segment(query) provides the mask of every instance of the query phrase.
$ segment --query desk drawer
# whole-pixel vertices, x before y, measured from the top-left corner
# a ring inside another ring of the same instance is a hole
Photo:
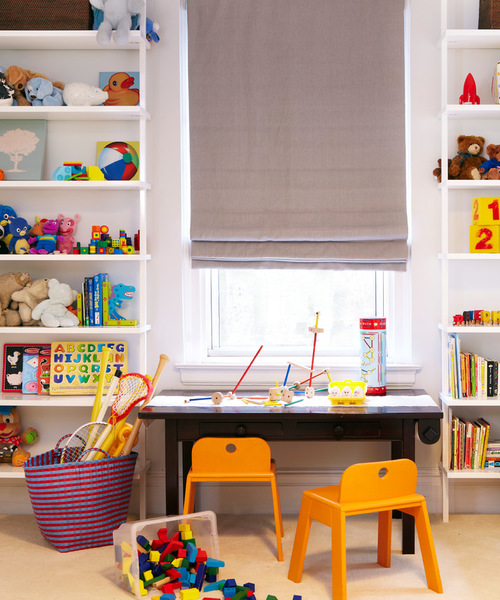
[[[379,421],[369,422],[332,422],[325,421],[321,422],[297,422],[297,438],[324,438],[343,439],[370,438],[375,439],[379,438],[381,434],[380,425]]]
[[[211,436],[219,436],[236,437],[251,436],[269,438],[275,438],[279,439],[283,437],[283,426],[281,422],[268,422],[256,421],[254,422],[245,420],[244,422],[237,421],[233,422],[199,422],[199,433],[200,437]]]

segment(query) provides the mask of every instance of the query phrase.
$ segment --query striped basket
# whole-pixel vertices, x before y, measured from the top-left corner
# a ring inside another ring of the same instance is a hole
[[[112,457],[82,462],[60,463],[61,449],[57,446],[53,450],[30,458],[23,465],[28,489],[35,517],[42,534],[59,552],[65,552],[113,544],[113,531],[126,521],[137,454],[133,453],[120,457]]]

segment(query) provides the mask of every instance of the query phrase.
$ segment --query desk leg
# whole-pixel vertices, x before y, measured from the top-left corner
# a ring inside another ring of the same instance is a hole
[[[175,515],[179,514],[179,490],[178,486],[179,468],[178,442],[177,437],[177,421],[170,419],[165,419],[165,473],[166,515]]]
[[[391,459],[406,458],[415,461],[415,423],[413,419],[403,420],[403,437],[402,441],[393,441],[391,447]],[[402,514],[402,554],[415,554],[415,532],[414,517],[407,514]]]

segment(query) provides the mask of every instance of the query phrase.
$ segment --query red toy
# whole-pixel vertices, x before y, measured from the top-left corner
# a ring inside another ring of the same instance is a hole
[[[463,88],[463,93],[459,99],[459,104],[480,104],[480,99],[476,92],[476,84],[474,78],[470,72],[466,77]]]
[[[59,224],[59,233],[63,238],[63,240],[57,240],[57,248],[61,253],[72,254],[75,244],[75,240],[73,236],[76,230],[76,225],[80,219],[80,215],[75,214],[74,218],[66,217],[62,214],[58,214]]]

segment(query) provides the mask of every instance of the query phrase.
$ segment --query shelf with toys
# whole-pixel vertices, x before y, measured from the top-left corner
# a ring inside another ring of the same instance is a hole
[[[89,245],[89,253],[0,254],[0,276],[9,272],[28,272],[32,280],[56,278],[80,292],[84,278],[100,271],[108,271],[112,284],[131,284],[137,291],[128,319],[137,319],[137,325],[59,327],[45,326],[0,327],[3,342],[0,346],[1,365],[5,362],[5,344],[46,344],[79,341],[87,343],[126,341],[128,345],[128,371],[147,372],[147,335],[151,328],[147,318],[147,266],[151,258],[147,251],[147,194],[150,187],[146,175],[147,125],[151,118],[146,108],[146,54],[150,46],[142,31],[129,31],[129,42],[119,46],[113,41],[107,46],[98,45],[95,31],[5,31],[0,31],[1,70],[20,65],[23,76],[28,70],[52,83],[64,82],[66,90],[71,83],[82,83],[89,89],[96,87],[101,92],[113,74],[124,72],[128,77],[125,87],[136,92],[137,102],[112,105],[87,105],[74,100],[61,106],[0,106],[0,124],[5,128],[30,129],[32,123],[44,123],[44,133],[41,171],[36,175],[15,179],[6,172],[0,186],[4,193],[1,202],[10,206],[31,225],[41,218],[54,219],[61,213],[81,216],[74,239],[79,251]],[[39,440],[29,451],[38,454],[53,448],[61,436],[74,430],[89,418],[94,396],[87,393],[61,395],[8,393],[3,390],[0,394],[0,408],[20,406],[23,426],[34,426],[39,432]],[[85,174],[90,175],[89,167],[96,169],[103,144],[118,142],[132,146],[139,158],[134,179],[97,179],[70,181],[52,179],[64,163],[85,165]],[[90,253],[95,224],[105,224],[111,236],[118,236],[118,230],[140,234],[140,245],[132,241],[132,253]],[[139,458],[136,474],[140,474],[139,511],[144,519],[145,511],[145,440],[142,434],[139,439]],[[8,479],[24,479],[24,469],[1,463],[0,476],[6,486]],[[5,164],[6,152],[0,152]]]
[[[494,239],[500,232],[500,222],[492,205],[500,196],[500,182],[495,169],[481,174],[479,170],[486,160],[494,158],[494,146],[500,143],[500,113],[498,64],[500,60],[500,30],[478,28],[478,4],[460,0],[441,0],[442,33],[441,40],[441,167],[451,160],[460,170],[442,169],[440,178],[442,239],[439,259],[441,263],[441,364],[442,378],[440,398],[443,410],[442,435],[442,499],[443,521],[449,520],[450,504],[450,481],[467,480],[485,481],[500,478],[500,469],[484,468],[488,435],[490,439],[500,438],[499,416],[500,397],[487,388],[484,361],[493,362],[500,360],[497,347],[500,328],[496,321],[471,321],[461,324],[456,320],[457,315],[474,312],[495,311],[500,307],[496,268],[500,255],[500,247],[491,247],[484,233],[484,224]],[[462,447],[463,452],[459,461],[461,437],[464,431],[471,436],[469,444]],[[464,428],[457,434],[458,423]],[[495,215],[498,221],[495,225],[491,218]]]

